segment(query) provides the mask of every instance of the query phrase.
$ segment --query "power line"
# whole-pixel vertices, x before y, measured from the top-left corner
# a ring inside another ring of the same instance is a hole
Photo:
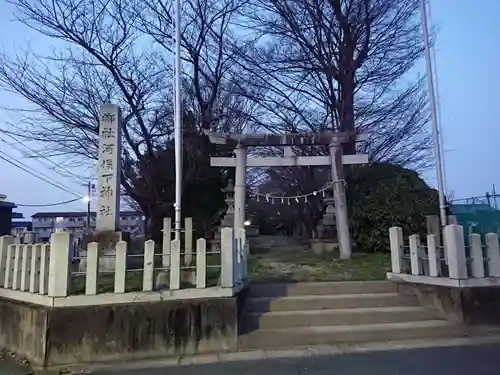
[[[80,200],[84,197],[79,197],[81,198],[78,198],[61,202],[54,203],[50,204],[17,204],[16,202],[16,206],[21,207],[49,207],[63,205],[75,202]]]
[[[55,167],[52,168],[39,159],[34,159],[38,162],[59,175],[64,178],[68,178],[68,176],[64,175],[54,168],[59,168],[62,169],[71,176],[72,176],[82,181],[88,182],[85,178],[77,175],[64,167],[59,165],[37,151],[30,147],[26,145],[12,135],[4,131],[3,134],[14,140],[16,142],[39,157],[44,159]],[[25,152],[12,144],[0,138],[2,140],[9,145],[24,154]]]
[[[79,200],[82,195],[68,189],[51,181],[49,177],[40,172],[37,174],[30,170],[28,168],[26,165],[19,161],[14,162],[11,156],[4,152],[0,150],[0,158],[10,164],[22,170],[36,178],[37,178],[65,192],[79,197]]]

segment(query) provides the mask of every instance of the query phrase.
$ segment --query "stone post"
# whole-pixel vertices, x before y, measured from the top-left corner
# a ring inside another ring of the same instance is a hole
[[[185,247],[184,250],[184,263],[187,267],[191,266],[192,261],[193,257],[193,221],[191,217],[187,217],[186,219],[185,217],[185,230],[184,235],[185,233],[184,242]]]
[[[119,230],[120,206],[120,181],[121,159],[121,113],[120,109],[117,105],[109,104],[103,104],[100,109],[99,136],[99,166],[98,164],[99,175],[98,205],[96,227],[97,231],[114,231]]]
[[[481,235],[476,233],[471,233],[469,236],[470,253],[471,261],[471,276],[475,278],[484,278],[485,276],[484,260],[482,246]]]
[[[5,276],[6,264],[11,262],[7,262],[8,248],[14,242],[14,238],[11,236],[0,236],[0,287],[9,286],[4,284],[5,280]]]
[[[441,276],[441,258],[438,251],[436,243],[437,243],[437,236],[434,234],[428,234],[427,237],[428,261],[429,259],[429,275],[432,277],[437,277]]]
[[[144,245],[143,282],[143,291],[148,292],[153,291],[154,273],[155,242],[152,240],[147,240]]]
[[[232,228],[223,228],[221,232],[221,277],[220,275],[221,282],[221,287],[225,287],[232,288],[234,285],[235,276],[234,251],[235,240],[233,236],[233,232]]]
[[[120,183],[121,161],[121,139],[122,125],[121,110],[117,105],[111,104],[104,104],[100,106],[98,168],[99,172],[98,201],[96,227],[96,235],[105,232],[108,236],[112,233],[116,233],[114,242],[112,241],[112,247],[108,247],[99,242],[99,253],[102,258],[99,263],[100,269],[104,271],[111,271],[115,269],[115,243],[123,239],[119,231],[120,209]]]
[[[201,238],[196,241],[196,288],[203,289],[201,288],[206,288],[206,239]]]
[[[48,288],[48,296],[53,297],[64,297],[68,295],[68,290],[70,278],[69,275],[70,270],[69,266],[70,258],[70,237],[69,233],[63,232],[59,232],[52,234],[50,241],[49,273]]]
[[[163,237],[162,248],[162,264],[163,268],[168,268],[170,265],[171,242],[172,240],[171,232],[172,232],[171,218],[169,217],[163,219],[163,232],[162,239]]]
[[[32,247],[31,268],[29,287],[29,291],[32,293],[38,293],[40,286],[40,278],[41,252],[42,244],[37,244]],[[1,277],[0,280],[1,283]]]
[[[48,293],[49,269],[50,267],[50,244],[44,244],[41,246],[40,265],[40,277],[39,294],[43,295]]]
[[[394,273],[402,273],[402,256],[404,243],[403,240],[403,233],[401,227],[392,227],[389,229],[391,257],[392,271]]]
[[[500,277],[500,252],[499,239],[497,233],[487,233],[485,237],[486,247],[486,252],[489,260],[488,265],[489,277]]]
[[[127,256],[127,242],[123,241],[119,241],[116,245],[116,259],[115,268],[114,291],[116,293],[125,293],[126,281]]]
[[[420,263],[420,240],[419,235],[415,234],[409,236],[410,258],[411,267],[411,271],[412,275],[417,275],[417,276],[422,274],[421,264]]]
[[[448,254],[449,276],[452,279],[467,279],[467,262],[465,248],[463,227],[455,224],[445,226],[444,231],[444,243],[446,247],[446,253]]]

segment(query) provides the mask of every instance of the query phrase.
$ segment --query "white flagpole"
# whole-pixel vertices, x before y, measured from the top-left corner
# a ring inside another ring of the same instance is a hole
[[[174,22],[175,30],[174,79],[174,87],[175,101],[174,112],[175,116],[174,123],[175,160],[175,239],[180,240],[181,226],[182,176],[182,171],[183,153],[182,149],[183,145],[182,138],[182,108],[181,85],[181,74],[182,70],[181,63],[181,19],[180,15],[181,9],[181,5],[180,0],[175,0],[175,18]]]
[[[431,54],[430,50],[427,20],[426,0],[421,0],[421,19],[423,31],[425,54],[429,99],[431,107],[431,116],[432,132],[434,147],[434,151],[436,162],[436,168],[439,203],[439,209],[441,226],[447,225],[446,204],[444,190],[444,183],[442,167],[441,143],[439,138],[439,130],[436,105],[431,58]]]
[[[432,64],[434,69],[435,75],[436,108],[437,108],[438,125],[439,141],[441,149],[442,155],[442,166],[444,193],[448,193],[447,181],[446,164],[446,158],[444,146],[444,136],[442,124],[442,115],[440,103],[440,98],[439,79],[437,63],[436,56],[436,48],[431,46],[432,60]],[[432,9],[430,1],[427,3],[428,17],[431,27],[433,23],[432,14]]]

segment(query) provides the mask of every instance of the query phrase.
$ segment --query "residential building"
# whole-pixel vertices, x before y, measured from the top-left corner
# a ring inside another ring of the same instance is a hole
[[[71,233],[78,237],[83,236],[87,230],[87,212],[41,212],[32,215],[33,230],[37,235],[38,240],[43,241],[47,241],[54,232],[58,229]],[[133,238],[144,234],[145,218],[142,213],[134,211],[122,211],[120,214],[120,230],[124,232],[129,232]],[[92,231],[96,229],[96,213],[91,211],[91,218],[90,222]]]
[[[0,193],[0,236],[7,235],[11,235],[12,225],[12,219],[17,218],[23,218],[22,214],[17,213],[12,210],[17,207],[15,204],[6,200],[7,196]]]
[[[11,230],[11,235],[15,237],[24,233],[31,232],[32,230],[32,222],[28,221],[12,221]]]

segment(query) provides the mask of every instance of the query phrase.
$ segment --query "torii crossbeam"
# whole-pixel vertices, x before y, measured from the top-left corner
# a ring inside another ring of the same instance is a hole
[[[221,133],[205,131],[211,142],[216,144],[231,145],[235,147],[235,157],[211,157],[211,167],[236,167],[234,194],[235,201],[234,224],[235,233],[238,233],[237,229],[244,229],[245,215],[245,191],[246,167],[281,167],[316,166],[331,166],[331,171],[334,193],[338,239],[341,259],[350,258],[351,254],[351,248],[348,221],[345,192],[343,181],[342,164],[365,164],[369,162],[368,154],[342,155],[342,144],[353,140],[357,142],[365,141],[369,135],[344,132],[335,132],[327,131],[319,133],[295,133],[279,135],[265,134],[243,134]],[[292,146],[306,146],[309,145],[329,145],[330,156],[299,156],[293,155]],[[273,146],[284,147],[286,155],[270,157],[246,156],[246,149],[250,146],[259,146],[266,147]]]

